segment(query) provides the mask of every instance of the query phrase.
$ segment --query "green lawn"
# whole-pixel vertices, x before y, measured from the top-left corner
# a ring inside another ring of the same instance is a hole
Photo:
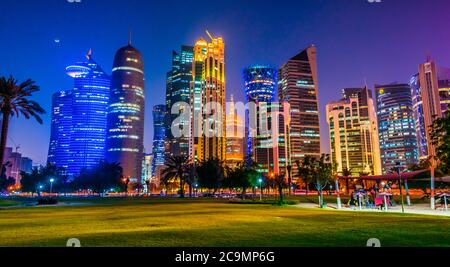
[[[126,199],[104,199],[100,200],[83,200],[91,202],[92,206],[50,207],[10,209],[0,209],[0,246],[64,246],[68,238],[79,238],[83,246],[226,246],[254,246],[258,247],[271,246],[364,246],[368,238],[379,238],[384,246],[450,246],[450,218],[410,215],[375,213],[348,212],[313,209],[303,209],[293,206],[279,207],[270,205],[232,204],[222,200],[216,200]]]

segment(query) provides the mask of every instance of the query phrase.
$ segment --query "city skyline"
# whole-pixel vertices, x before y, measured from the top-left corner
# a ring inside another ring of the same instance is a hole
[[[111,68],[114,51],[123,44],[131,25],[136,45],[144,55],[144,61],[151,62],[150,71],[146,71],[146,90],[150,95],[147,106],[164,102],[165,74],[170,67],[170,52],[185,43],[192,43],[208,29],[216,35],[223,36],[227,44],[227,100],[232,93],[236,100],[245,102],[241,75],[242,69],[247,65],[260,62],[272,64],[278,67],[291,55],[295,54],[313,42],[318,48],[319,92],[322,132],[326,132],[327,125],[323,118],[325,104],[338,98],[340,88],[364,85],[364,78],[371,89],[377,84],[387,84],[393,82],[406,83],[412,74],[417,73],[417,66],[424,62],[428,50],[439,66],[450,65],[450,56],[446,54],[445,43],[440,40],[449,36],[448,30],[440,26],[444,16],[438,16],[449,9],[448,3],[436,1],[436,6],[427,6],[425,2],[409,1],[407,6],[394,3],[370,4],[363,1],[352,1],[345,5],[324,2],[302,1],[306,9],[307,26],[298,26],[306,22],[301,19],[295,22],[276,15],[277,22],[261,20],[258,14],[265,9],[257,6],[253,11],[232,11],[229,4],[221,3],[221,16],[215,23],[208,20],[218,12],[198,17],[199,22],[184,26],[171,25],[170,29],[175,28],[179,37],[168,39],[166,34],[164,38],[147,38],[148,32],[153,32],[159,23],[153,23],[152,29],[140,27],[138,22],[142,22],[142,15],[138,19],[125,16],[131,21],[120,26],[113,22],[117,29],[114,34],[107,31],[101,35],[105,41],[95,39],[99,32],[107,28],[106,22],[112,23],[112,19],[107,18],[101,25],[87,34],[79,30],[69,30],[84,24],[80,17],[90,10],[100,10],[97,3],[83,3],[75,7],[54,1],[47,1],[49,6],[44,6],[55,12],[60,21],[65,14],[74,20],[65,24],[68,30],[49,25],[50,20],[44,20],[36,24],[36,34],[46,37],[37,41],[34,49],[25,50],[22,46],[22,24],[12,27],[8,21],[8,14],[0,20],[7,27],[1,27],[0,31],[18,41],[14,45],[9,43],[0,44],[1,51],[11,51],[1,55],[6,68],[2,70],[2,75],[14,75],[19,79],[32,78],[41,86],[42,92],[36,97],[43,105],[47,112],[44,127],[32,123],[21,126],[22,119],[12,120],[11,135],[13,142],[21,145],[21,153],[32,158],[36,163],[45,163],[50,132],[51,94],[71,88],[71,80],[64,77],[64,67],[77,59],[79,54],[92,47],[96,54],[97,61],[104,69],[107,74],[111,75]],[[246,20],[255,19],[256,24],[279,30],[274,33],[276,42],[270,40],[262,33],[257,33],[251,30],[251,24],[244,29],[238,29],[223,22],[242,14],[248,15]],[[412,13],[427,10],[434,15],[424,19],[422,25],[412,30],[414,19],[407,17],[402,22],[383,13],[384,19],[379,18],[377,14],[386,8],[390,8],[394,11],[401,8],[403,13]],[[139,8],[167,11],[169,5],[152,3],[148,4],[132,1],[123,13],[130,14]],[[151,151],[152,129],[151,111],[147,110],[145,125],[145,144],[147,153]],[[329,12],[336,8],[340,13],[319,23],[307,13]],[[35,3],[30,3],[24,12],[43,12],[43,7]],[[349,42],[343,39],[353,33],[351,29],[346,28],[353,24],[360,32]],[[328,152],[328,134],[324,135],[322,141],[323,152]],[[24,134],[32,131],[38,140],[43,140],[36,144]],[[298,4],[287,3],[283,9],[286,15],[293,14],[286,6],[296,7]],[[332,21],[346,15],[350,17],[332,27]],[[247,45],[239,45],[238,36],[245,37]],[[387,67],[384,61],[389,58],[395,62]],[[110,1],[111,9],[122,1]],[[357,19],[361,16],[366,16],[369,21],[363,22]],[[345,28],[344,36],[339,36],[331,30],[336,29],[342,34]],[[352,60],[345,60],[351,50],[353,54]],[[45,72],[35,66],[45,64]],[[156,60],[152,60],[155,55],[155,50],[159,51]],[[406,29],[405,24],[411,26],[410,33]],[[47,35],[42,33],[42,29],[48,29]],[[402,34],[395,29],[402,27]],[[384,25],[386,30],[377,29]],[[417,35],[421,38],[406,37]],[[85,35],[84,40],[77,39]],[[355,37],[364,37],[362,41]],[[387,29],[389,24],[393,29]]]

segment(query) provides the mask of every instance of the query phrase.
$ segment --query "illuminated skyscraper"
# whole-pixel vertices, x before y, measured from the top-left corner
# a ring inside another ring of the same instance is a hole
[[[240,163],[244,160],[244,151],[245,128],[244,123],[242,118],[235,109],[235,105],[234,100],[232,95],[229,105],[229,109],[227,112],[226,123],[227,127],[226,138],[227,136],[226,147],[226,161],[229,166],[235,166]]]
[[[192,72],[193,80],[191,83],[191,101],[192,115],[190,147],[190,157],[196,161],[201,161],[215,158],[222,161],[226,160],[226,94],[225,71],[225,46],[222,37],[215,38],[208,34],[211,40],[209,43],[203,39],[198,40],[194,47],[194,59]]]
[[[156,105],[153,109],[153,122],[154,126],[153,149],[153,160],[152,167],[153,175],[155,177],[158,166],[164,166],[165,160],[165,149],[164,142],[166,134],[165,131],[166,105]]]
[[[350,170],[353,176],[359,175],[363,173],[371,175],[381,175],[381,168],[379,142],[377,120],[371,91],[366,88],[347,88],[343,90],[343,98],[341,101],[330,103],[326,106],[326,114],[330,132],[331,161],[337,164],[337,171],[342,174],[344,169]]]
[[[110,78],[92,58],[92,50],[87,56],[87,61],[68,66],[66,69],[67,74],[74,79],[74,88],[69,91],[62,91],[53,95],[52,121],[52,128],[48,161],[64,168],[70,177],[78,175],[83,168],[91,168],[98,164],[100,161],[105,159],[105,146],[107,119],[107,112],[110,94]]]
[[[142,56],[138,50],[131,46],[131,41],[127,46],[120,48],[117,52],[114,59],[111,90],[111,103],[109,107],[107,142],[107,160],[110,162],[116,162],[121,164],[124,177],[130,178],[133,183],[139,183],[141,179],[142,166],[142,162],[144,158],[144,147],[143,143],[144,133],[144,113],[145,109],[144,82],[144,64]]]
[[[397,161],[405,168],[418,163],[418,150],[411,91],[409,84],[392,84],[388,85],[379,85],[375,86],[377,105],[377,111],[381,158],[382,167],[384,173],[389,173],[396,167]]]
[[[320,128],[319,119],[318,80],[316,46],[310,46],[286,62],[279,71],[278,94],[279,102],[287,101],[290,105],[291,113],[290,142],[291,154],[291,162],[289,163],[293,168],[292,173],[293,177],[298,177],[296,161],[302,161],[305,156],[312,156],[319,159],[321,154]]]
[[[426,159],[431,155],[435,155],[435,148],[431,141],[431,126],[436,118],[442,117],[450,104],[450,69],[446,68],[438,67],[434,61],[429,60],[419,66],[419,73],[412,78],[410,83],[412,92],[416,123],[416,129],[418,137],[420,158],[422,159]]]
[[[72,122],[72,90],[68,90],[66,91],[61,91],[53,94],[52,101],[51,126],[51,132],[48,156],[48,162],[64,169],[67,170],[69,165]]]
[[[181,46],[181,55],[174,51],[172,57],[172,70],[167,73],[166,88],[166,111],[167,115],[166,120],[166,141],[166,146],[165,150],[166,156],[176,156],[180,155],[187,156],[189,155],[189,137],[187,136],[179,137],[175,138],[172,133],[171,128],[172,126],[189,130],[190,122],[189,120],[177,120],[182,112],[184,111],[183,106],[178,103],[190,103],[190,84],[192,81],[193,47],[191,46]],[[171,114],[172,108],[178,110],[178,114]]]

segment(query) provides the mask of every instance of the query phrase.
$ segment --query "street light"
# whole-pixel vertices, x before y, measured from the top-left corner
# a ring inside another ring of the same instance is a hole
[[[261,178],[257,181],[259,181],[260,187],[260,201],[262,201],[262,179]]]
[[[52,195],[52,186],[54,181],[55,183],[55,179],[53,178],[51,178],[50,181],[51,186],[50,187],[50,195]]]
[[[399,185],[401,200],[402,213],[406,212],[404,210],[404,203],[403,192],[402,183],[401,168],[401,164],[402,163],[398,162],[395,164],[397,165],[397,169],[399,178]]]

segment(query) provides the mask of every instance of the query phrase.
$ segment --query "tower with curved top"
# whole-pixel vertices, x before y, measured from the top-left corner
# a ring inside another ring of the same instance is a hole
[[[119,49],[115,55],[112,72],[110,103],[108,113],[108,128],[106,146],[107,150],[106,155],[107,162],[113,162],[120,163],[123,169],[123,174],[125,178],[129,178],[132,182],[139,183],[142,170],[142,164],[144,153],[144,113],[145,109],[144,80],[144,62],[141,54],[137,49],[133,47],[130,40],[128,45]]]

